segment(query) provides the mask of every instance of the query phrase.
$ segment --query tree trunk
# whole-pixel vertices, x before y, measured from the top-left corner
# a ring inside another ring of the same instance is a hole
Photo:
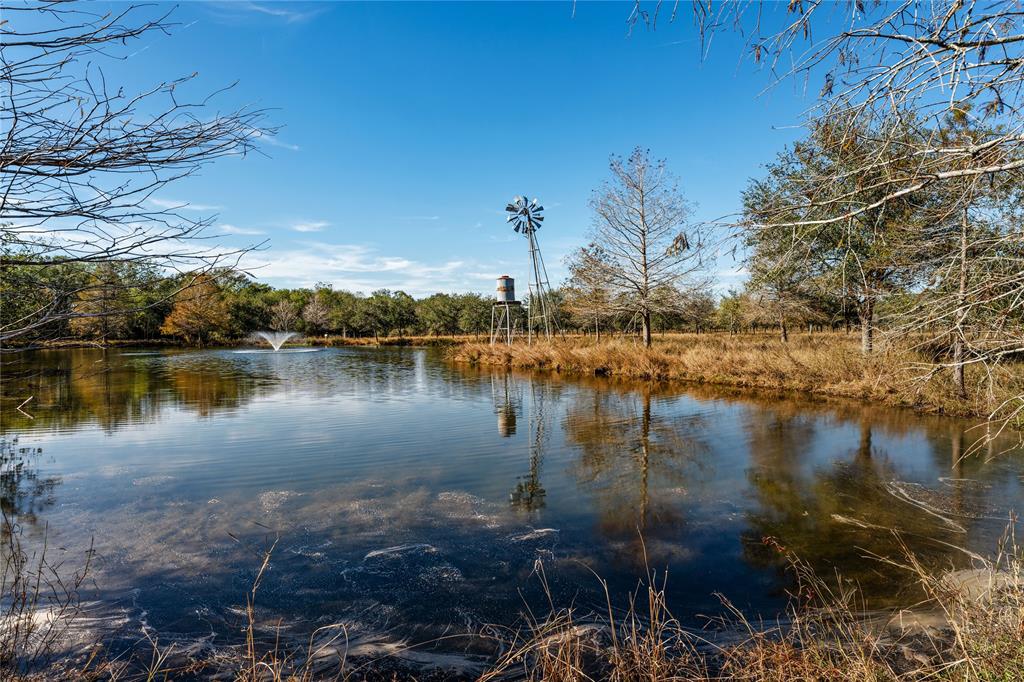
[[[958,298],[958,308],[956,312],[956,321],[953,333],[953,363],[954,385],[957,396],[966,400],[967,394],[965,381],[964,358],[964,325],[966,317],[967,265],[967,250],[968,212],[965,206],[962,215],[960,243],[960,264]]]
[[[780,315],[779,324],[780,322],[780,329],[781,341],[784,343],[788,343],[788,331],[785,319],[785,317]]]
[[[861,325],[861,350],[864,355],[870,355],[873,351],[873,333],[874,301],[868,297],[858,308],[858,315]]]
[[[643,339],[645,347],[650,348],[652,344],[651,325],[651,317],[649,311],[644,311],[642,314],[642,329]]]

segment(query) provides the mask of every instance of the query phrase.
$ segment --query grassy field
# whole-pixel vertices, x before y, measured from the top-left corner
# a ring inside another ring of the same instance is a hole
[[[933,371],[933,360],[920,352],[908,350],[892,344],[881,344],[874,355],[862,356],[857,335],[839,333],[793,334],[787,344],[768,334],[670,334],[656,337],[650,350],[630,338],[603,339],[599,342],[590,337],[574,337],[510,346],[468,342],[451,348],[450,357],[458,362],[577,374],[620,376],[637,379],[681,381],[772,390],[805,392],[867,400],[891,406],[910,407],[926,412],[962,416],[1007,416],[1018,405],[1013,396],[1024,394],[1024,365],[1010,362],[987,373],[979,366],[967,367],[968,399],[957,398],[949,370]]]

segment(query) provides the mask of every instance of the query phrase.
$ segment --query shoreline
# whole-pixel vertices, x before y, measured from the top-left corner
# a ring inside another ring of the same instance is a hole
[[[970,392],[966,401],[956,395],[948,372],[926,375],[919,368],[926,359],[922,353],[890,346],[870,356],[860,355],[857,338],[839,333],[822,333],[813,335],[793,335],[788,343],[761,335],[685,334],[657,337],[649,350],[633,340],[620,338],[598,341],[584,336],[508,346],[469,342],[449,349],[448,359],[465,364],[554,373],[569,376],[605,376],[639,380],[674,382],[842,398],[944,416],[995,419],[1005,418],[996,408],[1024,391],[1024,367],[1016,363],[1001,368],[1000,382],[992,396],[985,389],[981,369],[969,373]]]

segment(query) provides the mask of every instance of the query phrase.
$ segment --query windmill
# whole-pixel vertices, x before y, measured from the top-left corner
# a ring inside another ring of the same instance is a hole
[[[546,339],[551,337],[552,325],[549,297],[550,293],[547,273],[536,237],[536,232],[544,221],[543,208],[535,197],[531,202],[525,195],[516,197],[505,207],[508,214],[506,222],[512,224],[515,232],[523,234],[528,240],[531,263],[531,271],[528,283],[530,298],[527,323],[528,339],[532,343],[532,335],[535,323],[540,330],[542,324]]]

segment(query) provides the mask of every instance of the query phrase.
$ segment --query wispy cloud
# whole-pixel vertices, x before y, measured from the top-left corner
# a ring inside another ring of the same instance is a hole
[[[331,225],[330,223],[325,221],[305,221],[303,222],[293,223],[290,227],[291,230],[302,233],[320,232]]]
[[[274,135],[266,131],[251,127],[250,132],[253,138],[258,142],[272,146],[286,149],[292,151],[300,151],[300,146],[285,142],[281,140]]]
[[[153,197],[146,200],[148,204],[156,208],[167,210],[208,211],[213,211],[220,210],[222,207],[214,205],[191,203],[187,201],[157,198]]]
[[[291,24],[304,23],[327,11],[327,7],[306,3],[291,2],[287,3],[266,3],[246,1],[216,2],[212,7],[213,13],[220,18],[226,20],[236,20],[255,15],[267,17]]]
[[[229,224],[221,224],[216,227],[217,231],[227,234],[238,235],[262,235],[267,233],[263,230],[251,228],[244,228]]]
[[[489,291],[494,287],[488,272],[483,278],[480,265],[469,266],[462,260],[452,259],[437,263],[428,263],[398,255],[383,254],[368,246],[356,244],[334,244],[322,242],[309,242],[293,248],[252,253],[246,256],[243,267],[260,278],[281,286],[311,286],[320,281],[330,282],[335,288],[367,293],[382,288],[405,291],[417,297],[443,291],[459,291],[468,290]]]
[[[427,216],[407,216],[399,217],[398,220],[411,221],[437,221],[441,219],[439,215],[431,215]]]

